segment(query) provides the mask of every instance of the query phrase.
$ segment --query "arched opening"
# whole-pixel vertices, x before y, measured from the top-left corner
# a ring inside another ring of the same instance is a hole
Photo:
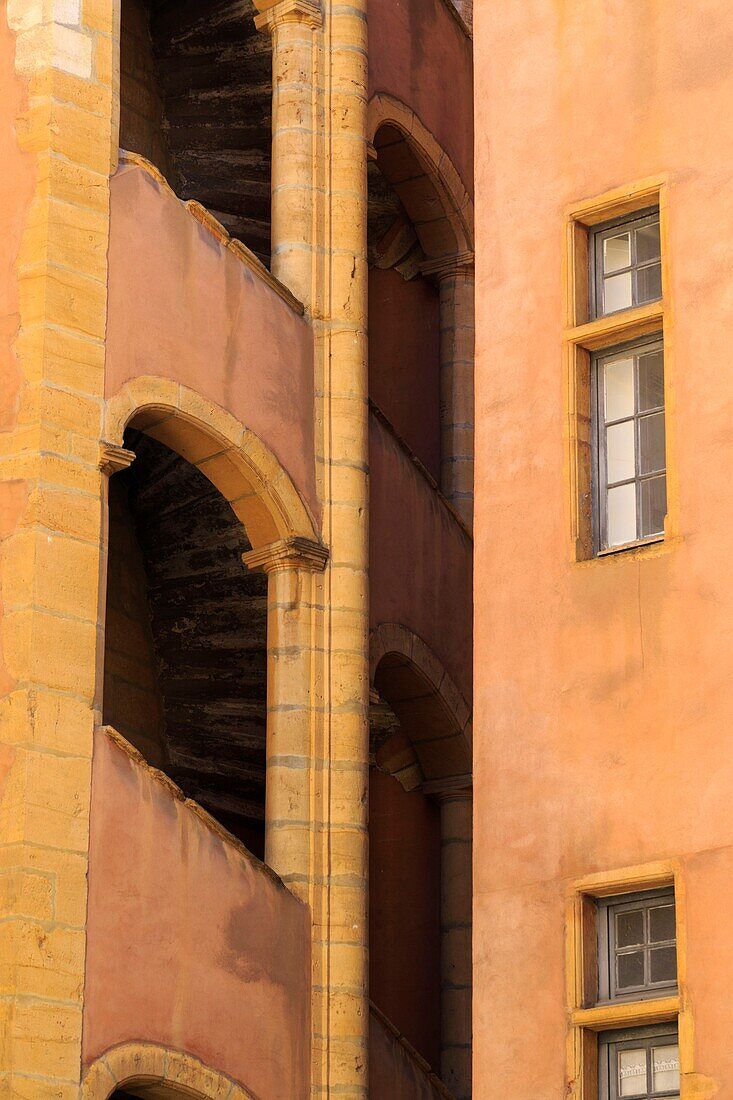
[[[453,713],[436,685],[406,652],[388,650],[379,656],[374,673],[370,721],[371,749],[370,792],[370,985],[372,1000],[438,1073],[448,1065],[445,1020],[452,1016],[450,958],[456,939],[447,940],[447,916],[453,903],[451,882],[446,881],[445,818],[438,794],[442,786],[470,775],[470,750],[459,718]],[[467,933],[470,968],[470,928]]]
[[[129,468],[111,477],[109,488],[109,544],[104,671],[103,719],[127,738],[149,762],[165,771],[187,796],[198,802],[260,859],[264,853],[266,714],[266,619],[267,577],[247,571],[241,556],[252,548],[244,527],[233,507],[201,469],[165,443],[131,427],[125,433],[124,446],[136,456]]]
[[[120,147],[151,160],[183,200],[195,199],[206,207],[234,237],[244,242],[267,265],[270,254],[271,98],[271,45],[269,35],[257,33],[253,22],[255,10],[251,0],[122,0],[121,31]]]
[[[415,223],[412,189],[422,189],[429,203],[431,187],[405,140],[395,126],[382,125],[373,139],[376,155],[368,164],[369,350],[369,396],[437,482],[440,478],[440,301],[438,287],[421,271],[427,256],[421,237],[423,226]]]

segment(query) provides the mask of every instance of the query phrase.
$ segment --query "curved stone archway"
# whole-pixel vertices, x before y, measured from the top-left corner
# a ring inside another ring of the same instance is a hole
[[[370,681],[395,714],[401,730],[380,749],[379,766],[393,775],[409,790],[420,784],[442,782],[453,779],[467,780],[471,774],[472,736],[470,708],[443,665],[422,639],[402,624],[382,623],[372,633],[370,641]]]
[[[107,403],[105,415],[105,441],[102,458],[114,466],[115,456],[104,452],[122,447],[125,429],[134,427],[169,447],[197,468],[216,486],[243,524],[252,547],[256,549],[281,540],[303,538],[318,542],[319,538],[311,515],[289,476],[273,454],[255,434],[224,409],[183,385],[155,376],[140,376],[127,383]]]
[[[140,1042],[134,1042],[109,1049],[89,1067],[83,1078],[79,1100],[108,1100],[118,1088],[135,1089],[134,1095],[144,1100],[217,1100],[258,1100],[255,1096],[238,1083],[211,1068],[192,1055],[155,1044]]]
[[[395,97],[380,92],[371,98],[368,109],[368,140],[375,146],[379,168],[397,193],[414,226],[428,260],[450,256],[457,257],[473,253],[473,202],[449,156],[411,108]],[[384,143],[380,145],[378,135],[385,134]]]

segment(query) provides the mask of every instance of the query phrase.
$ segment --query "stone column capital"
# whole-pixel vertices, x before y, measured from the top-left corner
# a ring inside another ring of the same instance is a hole
[[[109,477],[129,467],[137,457],[135,452],[113,444],[102,442],[100,446],[98,465],[103,474]]]
[[[425,794],[432,795],[441,803],[454,801],[459,802],[466,802],[472,800],[473,792],[472,786],[473,782],[472,775],[468,774],[449,778],[429,781],[422,784],[422,789]]]
[[[444,279],[460,275],[473,276],[474,272],[474,254],[471,250],[447,256],[427,260],[421,264],[420,268],[422,275],[434,277],[439,282]]]
[[[256,5],[259,10],[254,20],[255,26],[258,30],[271,33],[279,26],[288,23],[300,23],[315,29],[323,26],[323,15],[320,3],[315,0],[256,0]]]
[[[323,544],[301,536],[295,536],[270,543],[241,555],[243,562],[252,571],[261,571],[269,574],[274,572],[294,569],[312,573],[323,572],[329,556],[329,551]]]

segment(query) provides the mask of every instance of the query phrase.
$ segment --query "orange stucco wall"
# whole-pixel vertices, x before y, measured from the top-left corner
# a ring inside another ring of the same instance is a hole
[[[564,891],[576,877],[659,859],[679,859],[684,889],[677,902],[687,936],[685,995],[695,1023],[693,1063],[702,1096],[733,1094],[733,1006],[726,989],[733,947],[725,919],[733,880],[733,759],[726,744],[733,714],[729,661],[733,616],[733,574],[729,546],[733,515],[730,338],[733,304],[733,17],[725,0],[615,0],[607,5],[537,0],[521,4],[476,4],[477,375],[475,775],[475,1096],[554,1100],[565,1096]],[[670,497],[679,532],[657,553],[622,554],[583,563],[571,559],[562,341],[564,213],[569,204],[657,173],[668,178],[666,371]]]
[[[313,348],[310,327],[284,301],[198,223],[179,200],[138,167],[122,167],[112,179],[106,384],[106,396],[114,395],[124,383],[142,374],[174,379],[224,408],[254,432],[275,454],[314,513],[318,515],[313,454]]]
[[[213,831],[157,777],[109,738],[104,730],[96,731],[94,749],[90,851],[87,959],[84,1005],[84,1062],[88,1065],[112,1046],[132,1040],[155,1042],[191,1054],[218,1071],[239,1081],[261,1100],[303,1099],[308,1093],[309,1049],[310,918],[307,910],[263,865]]]
[[[473,177],[473,135],[470,105],[472,94],[472,71],[471,40],[449,10],[449,0],[369,0],[369,94],[386,93],[400,100],[413,110],[452,160],[466,187],[471,189]]]

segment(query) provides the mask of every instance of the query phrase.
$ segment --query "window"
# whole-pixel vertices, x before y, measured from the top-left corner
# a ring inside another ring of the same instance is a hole
[[[633,219],[607,223],[595,229],[592,235],[594,260],[592,297],[594,316],[599,317],[660,299],[662,294],[661,273],[660,221],[658,208]]]
[[[669,458],[665,428],[665,394],[672,365],[663,341],[670,293],[665,274],[670,259],[662,251],[668,196],[666,182],[660,178],[631,183],[574,205],[569,212],[564,292],[567,395],[571,417],[568,432],[571,553],[578,562],[620,551],[635,550],[646,555],[650,544],[674,537],[680,528],[677,501],[667,490]]]
[[[628,999],[663,995],[676,987],[677,975],[675,899],[671,890],[632,895],[624,895],[598,900],[599,1000]]]
[[[567,924],[568,1002],[571,1007],[568,1052],[568,1079],[576,1083],[572,1091],[577,1100],[662,1100],[680,1100],[681,1078],[693,1072],[691,1044],[678,1041],[678,1035],[689,1034],[690,1011],[678,988],[678,970],[684,973],[684,961],[679,955],[675,877],[676,871],[671,862],[659,862],[625,870],[596,873],[572,884]]]
[[[662,340],[658,337],[597,354],[593,357],[592,367],[595,383],[595,453],[594,457],[596,510],[597,549],[602,551],[663,536],[667,508],[666,479],[664,388],[664,356]]]
[[[680,1088],[679,1050],[677,1029],[666,1025],[651,1029],[641,1029],[631,1032],[607,1032],[599,1034],[599,1100],[621,1100],[626,1097],[641,1100],[664,1098],[679,1100]]]

